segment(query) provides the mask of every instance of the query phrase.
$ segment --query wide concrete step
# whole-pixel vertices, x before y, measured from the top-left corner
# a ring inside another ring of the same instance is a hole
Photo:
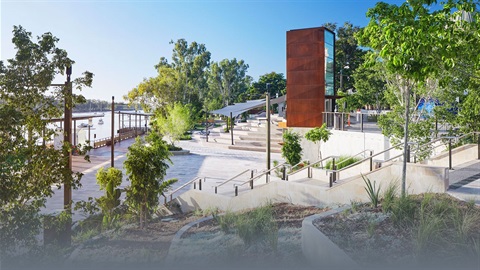
[[[236,146],[246,146],[261,147],[265,148],[267,144],[266,143],[265,141],[252,141],[238,140],[234,142]],[[281,149],[282,147],[279,143],[273,142],[271,142],[270,146],[273,150],[273,148],[277,149]]]
[[[227,148],[237,150],[251,151],[262,152],[266,152],[266,151],[265,147],[248,146],[238,145],[234,145]],[[281,153],[281,149],[275,148],[271,148],[271,153]]]
[[[266,136],[254,135],[250,136],[239,136],[240,141],[241,140],[248,141],[256,141],[254,142],[261,141],[266,141]],[[281,137],[275,136],[271,136],[270,138],[271,142],[277,142],[275,143],[283,142],[283,140]]]

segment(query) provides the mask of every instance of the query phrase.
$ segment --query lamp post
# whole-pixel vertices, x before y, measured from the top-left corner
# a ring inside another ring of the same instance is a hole
[[[71,217],[72,189],[71,183],[72,167],[72,155],[71,150],[67,149],[65,154],[67,163],[65,175],[64,190],[64,210],[69,214],[69,218],[65,221],[65,228],[63,236],[61,239],[62,243],[66,246],[71,246],[71,231],[72,221]],[[72,83],[71,81],[72,67],[67,65],[66,69],[67,81],[63,84],[51,84],[50,86],[64,87],[64,121],[63,125],[64,129],[64,143],[66,142],[69,148],[71,149],[72,143],[72,103]]]
[[[112,96],[111,114],[111,166],[113,169],[114,165],[114,142],[115,144],[114,137],[114,96]]]
[[[269,84],[267,82],[266,103],[266,116],[267,120],[266,143],[267,163],[267,171],[271,170],[270,169],[270,157],[271,155],[270,150],[271,152],[270,145],[270,100],[270,95],[268,91]],[[267,173],[270,174],[270,172]]]

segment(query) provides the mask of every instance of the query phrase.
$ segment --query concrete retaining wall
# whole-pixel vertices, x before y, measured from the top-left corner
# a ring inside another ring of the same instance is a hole
[[[368,202],[368,196],[364,188],[365,184],[362,176],[357,176],[351,178],[340,180],[330,189],[327,183],[318,180],[318,185],[299,183],[292,181],[273,181],[268,184],[256,187],[252,190],[244,191],[240,192],[237,197],[232,197],[210,193],[206,191],[190,190],[175,199],[179,204],[184,212],[192,211],[196,209],[200,209],[217,208],[224,211],[237,211],[257,207],[265,204],[269,202],[286,202],[301,205],[308,205],[321,206],[343,204],[350,204],[352,200]],[[410,194],[417,194],[427,192],[436,192],[441,193],[445,192],[448,187],[448,169],[443,167],[437,167],[419,164],[413,164],[409,163],[407,167],[407,192]],[[371,172],[364,175],[373,183],[374,182],[384,190],[392,183],[396,183],[400,190],[402,163],[393,163]]]
[[[346,155],[347,156],[355,155],[365,150],[373,150],[375,154],[391,147],[389,139],[383,135],[379,133],[354,132],[338,130],[330,130],[332,134],[326,143],[315,144],[309,141],[304,138],[305,133],[311,129],[309,128],[292,128],[293,131],[300,134],[302,139],[301,144],[303,150],[302,154],[303,158],[312,161],[318,160],[318,149],[321,148],[322,157]],[[391,157],[401,154],[403,152],[395,149],[382,154],[381,156],[375,157],[375,159],[387,160]]]
[[[452,167],[456,166],[478,158],[478,146],[475,144],[468,144],[452,149]],[[424,164],[449,167],[449,155],[448,151],[441,153],[434,157],[427,160],[420,162]]]
[[[325,235],[314,226],[313,221],[344,211],[347,208],[339,208],[320,214],[309,216],[303,220],[301,233],[302,239],[302,251],[306,259],[314,266],[321,266],[322,269],[328,269],[333,267],[333,269],[358,269],[359,265],[354,261],[341,249],[335,244]]]

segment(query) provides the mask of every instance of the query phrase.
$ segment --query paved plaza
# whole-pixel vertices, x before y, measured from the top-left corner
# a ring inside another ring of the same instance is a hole
[[[171,157],[172,163],[167,171],[166,179],[177,178],[178,182],[174,184],[173,190],[196,177],[207,178],[205,189],[222,182],[246,170],[255,170],[259,172],[266,168],[266,153],[228,149],[228,145],[213,141],[207,142],[202,138],[194,136],[192,141],[181,141],[177,144],[184,149],[189,150],[190,154]],[[97,198],[104,194],[96,183],[95,174],[100,167],[110,168],[111,147],[103,147],[90,151],[91,163],[86,162],[81,156],[73,156],[73,171],[83,172],[82,187],[72,192],[72,198],[74,202],[85,201],[90,197]],[[474,160],[450,171],[450,186],[448,193],[458,198],[468,201],[474,200],[480,206],[480,160]],[[135,141],[131,139],[115,144],[114,149],[114,163],[115,167],[122,170],[124,174],[123,182],[120,188],[124,188],[129,185],[123,166],[128,148]],[[50,214],[62,212],[63,206],[63,190],[55,190],[55,195],[47,200],[46,208],[41,212]],[[271,153],[271,161],[283,162],[284,160],[279,153]],[[191,188],[190,184],[174,195],[176,196]],[[82,214],[77,212],[74,216],[74,220],[82,219]],[[228,185],[233,194],[233,188]]]
[[[260,171],[265,169],[267,157],[265,152],[254,152],[228,149],[227,145],[214,142],[207,142],[197,137],[190,141],[181,141],[177,144],[184,149],[190,151],[189,155],[170,156],[172,163],[167,171],[166,179],[177,178],[178,182],[174,184],[173,189],[180,186],[196,177],[206,177],[209,183],[213,181],[218,182],[228,179],[247,169],[251,169]],[[89,197],[97,198],[104,195],[104,191],[100,191],[99,187],[96,182],[95,174],[100,167],[108,168],[111,164],[110,158],[111,154],[111,147],[102,147],[91,151],[90,155],[91,163],[86,162],[81,156],[73,156],[73,170],[84,173],[81,183],[83,187],[72,191],[72,200],[75,202],[88,200]],[[124,188],[130,184],[126,179],[125,171],[123,167],[123,163],[126,159],[126,155],[128,148],[135,140],[132,139],[115,144],[114,149],[114,167],[123,170],[124,177],[121,188]],[[46,208],[41,212],[47,214],[60,213],[63,209],[63,189],[55,190],[55,195],[47,200]],[[277,153],[271,153],[271,161],[283,161],[281,155]],[[82,219],[82,213],[74,213],[74,220]],[[188,186],[183,189],[186,191],[192,187]]]

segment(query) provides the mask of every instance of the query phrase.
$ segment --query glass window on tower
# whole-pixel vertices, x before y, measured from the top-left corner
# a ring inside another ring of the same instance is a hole
[[[335,55],[334,48],[334,34],[331,32],[325,29],[324,34],[325,56],[325,91],[325,95],[328,96],[333,96],[334,94],[334,59]]]

